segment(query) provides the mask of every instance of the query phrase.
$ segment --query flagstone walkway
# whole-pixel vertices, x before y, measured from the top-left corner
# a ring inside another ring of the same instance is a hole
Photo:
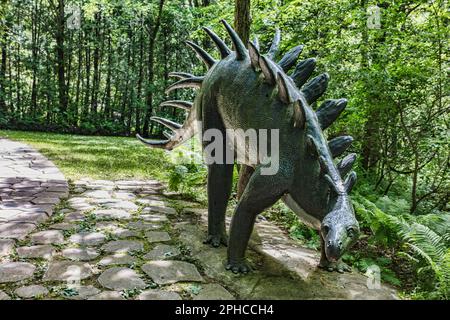
[[[255,270],[247,275],[236,275],[226,271],[223,265],[226,255],[226,248],[213,249],[203,244],[207,212],[199,204],[183,200],[176,194],[168,192],[163,184],[155,180],[137,181],[113,181],[85,179],[68,184],[57,168],[48,160],[28,146],[0,138],[0,299],[112,299],[116,300],[133,299],[149,300],[214,299],[395,299],[395,292],[386,286],[370,291],[366,285],[366,277],[356,273],[347,275],[331,274],[317,269],[318,256],[317,252],[294,246],[280,230],[266,221],[259,221],[256,228],[260,236],[254,237],[248,255]]]

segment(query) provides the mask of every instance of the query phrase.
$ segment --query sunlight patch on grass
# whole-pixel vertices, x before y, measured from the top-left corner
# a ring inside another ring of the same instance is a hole
[[[82,136],[46,133],[13,131],[0,130],[0,136],[25,143],[35,148],[55,163],[68,179],[74,180],[84,178],[116,180],[125,179],[166,179],[166,170],[170,164],[164,151],[147,148],[134,138],[120,137],[86,136]]]

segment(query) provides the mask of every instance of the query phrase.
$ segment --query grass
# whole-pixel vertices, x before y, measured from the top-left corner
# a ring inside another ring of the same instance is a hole
[[[167,170],[170,164],[163,150],[149,149],[134,138],[120,137],[88,136],[33,132],[12,131],[0,130],[0,136],[28,144],[36,149],[51,160],[63,173],[68,179],[75,180],[85,178],[115,180],[126,179],[154,179],[165,180]]]

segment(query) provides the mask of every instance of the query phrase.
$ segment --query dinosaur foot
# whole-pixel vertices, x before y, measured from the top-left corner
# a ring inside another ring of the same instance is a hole
[[[227,236],[225,235],[208,235],[206,239],[205,239],[203,243],[205,244],[209,244],[213,247],[216,248],[220,247],[221,244],[225,246],[227,246],[228,242]]]
[[[332,262],[325,259],[321,259],[319,266],[319,268],[332,272],[335,271],[340,272],[338,273],[351,272],[352,268],[348,265],[340,260],[336,261],[337,262]]]
[[[251,268],[247,263],[243,262],[228,262],[225,267],[225,269],[231,271],[236,274],[241,273],[245,274],[251,271]]]

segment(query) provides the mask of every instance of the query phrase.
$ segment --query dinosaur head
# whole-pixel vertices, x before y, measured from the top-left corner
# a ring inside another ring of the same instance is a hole
[[[324,248],[326,256],[329,261],[337,261],[347,249],[353,245],[359,236],[359,225],[355,217],[351,203],[347,195],[338,195],[336,198],[332,211],[326,215],[322,222],[320,231],[324,242]]]

